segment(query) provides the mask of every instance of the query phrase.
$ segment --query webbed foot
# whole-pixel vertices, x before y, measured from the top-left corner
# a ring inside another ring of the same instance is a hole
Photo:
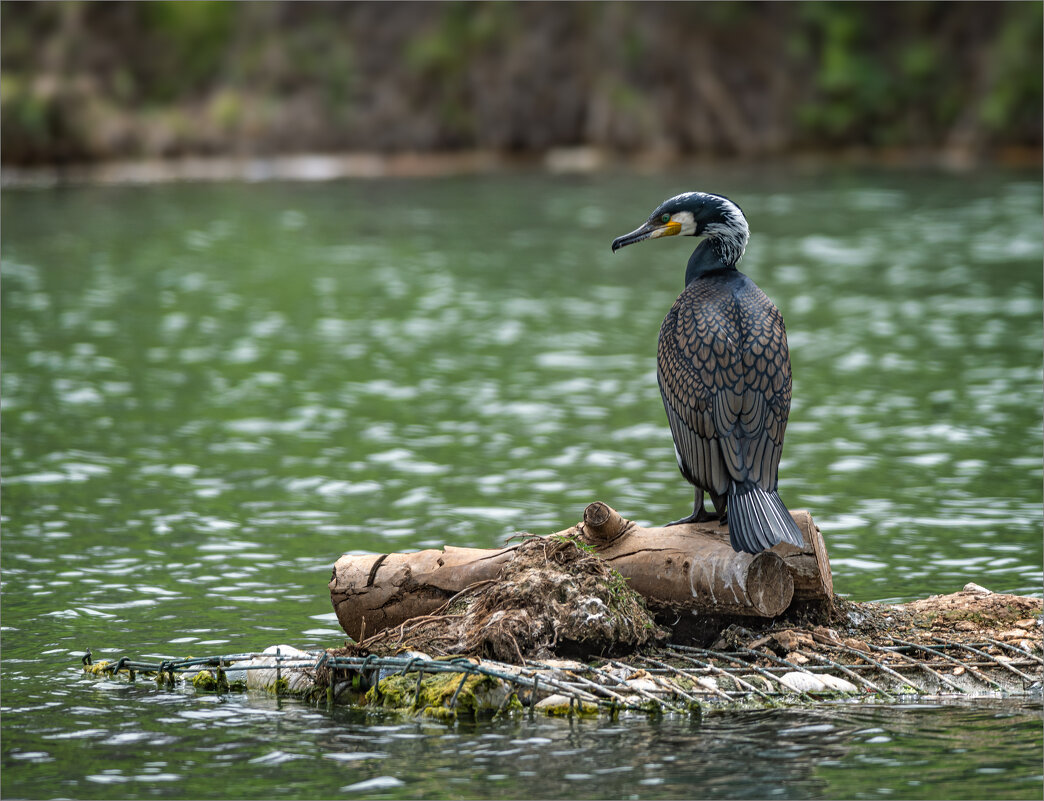
[[[693,523],[699,523],[706,522],[718,519],[718,515],[708,512],[701,506],[687,517],[667,523],[666,527]]]

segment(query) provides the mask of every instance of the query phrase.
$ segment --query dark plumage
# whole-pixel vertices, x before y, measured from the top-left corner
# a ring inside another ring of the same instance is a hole
[[[639,229],[613,241],[613,250],[646,239],[680,234],[706,237],[689,258],[685,288],[665,318],[659,336],[657,374],[681,473],[696,488],[693,514],[672,524],[703,521],[715,518],[704,509],[704,492],[708,493],[723,523],[727,509],[732,548],[755,554],[785,540],[799,546],[803,539],[777,492],[779,463],[790,405],[792,381],[783,317],[773,303],[750,279],[735,268],[750,235],[740,207],[723,197],[693,191],[664,201]]]

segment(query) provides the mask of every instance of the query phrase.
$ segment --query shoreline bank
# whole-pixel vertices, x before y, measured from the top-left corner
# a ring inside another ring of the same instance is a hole
[[[1044,153],[1033,148],[1007,148],[982,156],[963,151],[872,150],[857,148],[824,153],[794,153],[786,156],[760,159],[684,156],[669,152],[647,152],[625,155],[594,147],[572,147],[522,154],[483,150],[383,153],[368,152],[304,153],[250,157],[228,156],[199,156],[162,159],[136,159],[38,166],[0,165],[0,188],[40,188],[71,185],[145,185],[176,182],[269,181],[315,182],[345,179],[424,178],[521,172],[535,172],[556,175],[583,175],[609,170],[623,170],[640,173],[699,166],[749,167],[786,165],[801,169],[840,167],[920,168],[950,172],[964,172],[985,167],[1004,168],[1042,168]]]

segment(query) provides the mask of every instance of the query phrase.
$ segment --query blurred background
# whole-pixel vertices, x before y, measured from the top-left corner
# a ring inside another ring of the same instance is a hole
[[[2,795],[23,798],[336,798],[373,779],[403,798],[690,798],[694,796],[826,798],[1041,798],[1039,707],[959,710],[826,712],[764,713],[734,719],[581,726],[553,721],[454,728],[375,719],[246,694],[207,697],[80,676],[81,655],[171,657],[253,651],[279,643],[317,649],[344,641],[329,602],[330,567],[341,553],[500,545],[516,531],[547,534],[570,526],[600,498],[640,524],[659,524],[690,512],[693,494],[677,469],[655,375],[656,332],[681,287],[691,241],[652,242],[612,255],[611,239],[636,227],[663,198],[694,188],[732,196],[748,215],[752,236],[741,265],[785,315],[795,387],[780,473],[780,494],[791,509],[810,509],[827,540],[836,591],[854,600],[908,600],[977,583],[996,591],[1041,595],[1042,512],[1042,3],[426,3],[0,2],[2,462],[3,466]]]
[[[482,150],[503,154],[540,154],[554,148],[590,147],[612,155],[765,157],[852,152],[964,164],[984,158],[1039,163],[1042,137],[1042,7],[1040,2],[780,3],[499,3],[5,2],[2,7],[2,158],[5,165],[55,164],[113,159],[223,154],[240,156],[353,151],[388,153]]]

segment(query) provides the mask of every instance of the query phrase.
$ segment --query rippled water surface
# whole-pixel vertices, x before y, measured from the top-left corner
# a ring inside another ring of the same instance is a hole
[[[977,582],[999,591],[1041,594],[1042,360],[1041,185],[1038,174],[769,173],[569,178],[518,176],[412,181],[4,191],[2,210],[2,714],[3,794],[7,797],[310,797],[357,794],[440,797],[880,797],[1040,797],[1040,703],[746,713],[687,720],[598,722],[519,721],[447,728],[244,695],[224,698],[79,678],[79,653],[179,656],[244,651],[284,642],[301,647],[340,643],[326,587],[332,562],[343,552],[404,550],[450,544],[490,547],[518,529],[544,534],[575,523],[585,503],[601,498],[640,522],[659,523],[688,513],[692,496],[677,472],[653,370],[659,321],[679,291],[691,240],[649,242],[611,255],[610,239],[634,228],[663,197],[692,187],[723,192],[745,207],[753,233],[742,267],[774,299],[786,318],[794,373],[794,400],[781,469],[781,493],[791,508],[809,508],[827,537],[837,590],[857,600],[906,599]]]

